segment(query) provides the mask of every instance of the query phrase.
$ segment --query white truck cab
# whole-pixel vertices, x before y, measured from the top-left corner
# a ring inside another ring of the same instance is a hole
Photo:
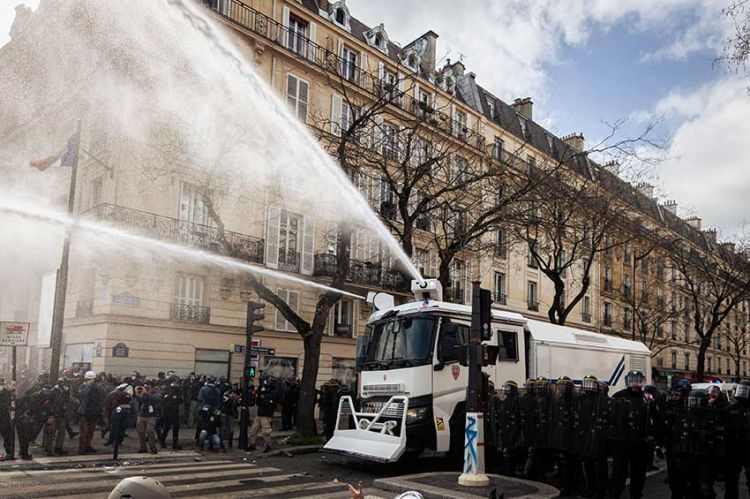
[[[427,299],[376,311],[369,319],[366,334],[358,339],[358,366],[360,370],[358,405],[347,395],[340,400],[338,423],[333,436],[325,445],[325,450],[380,462],[396,462],[407,450],[417,453],[425,449],[463,453],[466,390],[468,382],[468,368],[460,365],[454,347],[468,343],[472,307]],[[483,368],[496,385],[514,379],[520,386],[528,378],[545,377],[553,380],[564,375],[578,381],[590,374],[610,384],[610,393],[624,387],[624,373],[631,369],[640,369],[650,381],[650,351],[642,343],[528,319],[517,313],[493,310],[491,340],[484,342],[500,347],[496,362]]]

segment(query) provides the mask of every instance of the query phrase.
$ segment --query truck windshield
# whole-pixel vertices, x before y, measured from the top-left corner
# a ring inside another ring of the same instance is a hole
[[[432,348],[436,322],[435,317],[394,317],[374,324],[368,327],[371,338],[368,346],[366,360],[363,365],[363,369],[372,370],[407,367],[429,363],[432,356]]]

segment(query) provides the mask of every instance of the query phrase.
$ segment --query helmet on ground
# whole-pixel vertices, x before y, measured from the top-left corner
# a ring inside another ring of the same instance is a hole
[[[705,407],[707,398],[706,392],[702,390],[692,390],[688,397],[688,408],[695,409]]]
[[[107,499],[168,499],[171,497],[166,487],[155,479],[143,476],[129,477],[122,480],[118,483],[109,495]]]
[[[87,371],[84,376],[85,379],[88,380],[92,380],[96,378],[96,373],[93,371]]]
[[[395,499],[424,499],[424,497],[420,492],[416,491],[407,491],[395,497]]]
[[[596,377],[592,375],[587,375],[589,376],[584,377],[582,381],[582,390],[589,392],[594,392],[599,390],[599,383]]]
[[[627,387],[632,388],[641,388],[645,384],[646,378],[642,372],[638,370],[632,370],[627,373],[625,380]]]
[[[750,399],[750,381],[742,381],[735,386],[734,391],[734,398],[739,399],[745,400]]]

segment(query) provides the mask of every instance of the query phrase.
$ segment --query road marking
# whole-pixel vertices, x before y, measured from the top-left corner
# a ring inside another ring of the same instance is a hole
[[[111,454],[96,454],[78,455],[55,457],[36,457],[32,460],[41,464],[57,464],[91,462],[99,462],[103,460],[111,460]],[[143,453],[135,453],[121,454],[117,457],[119,461],[130,459],[158,459],[173,458],[198,457],[202,454],[192,451],[164,451],[157,454]]]
[[[0,479],[5,478],[40,476],[59,474],[64,473],[70,475],[96,474],[103,473],[107,474],[128,473],[135,470],[142,470],[143,473],[157,471],[173,469],[180,469],[187,465],[192,465],[194,469],[207,468],[212,468],[218,465],[225,469],[227,465],[248,466],[252,467],[257,466],[249,463],[239,464],[233,461],[212,461],[210,462],[178,463],[179,462],[151,464],[124,465],[114,466],[101,466],[86,468],[58,469],[52,470],[31,470],[7,472],[0,471]]]

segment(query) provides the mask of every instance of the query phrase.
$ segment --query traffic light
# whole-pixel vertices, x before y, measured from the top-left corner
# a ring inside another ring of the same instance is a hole
[[[492,317],[491,307],[492,303],[491,292],[485,289],[480,289],[480,314],[481,336],[482,341],[489,341],[492,336],[492,331],[491,327]]]
[[[260,322],[265,318],[264,314],[256,312],[265,308],[265,303],[253,302],[248,302],[248,306],[247,325],[248,333],[253,333],[263,331],[264,327],[260,324],[256,324],[256,322]]]
[[[246,369],[246,376],[250,378],[255,378],[256,374],[256,368],[253,366],[248,366]]]

